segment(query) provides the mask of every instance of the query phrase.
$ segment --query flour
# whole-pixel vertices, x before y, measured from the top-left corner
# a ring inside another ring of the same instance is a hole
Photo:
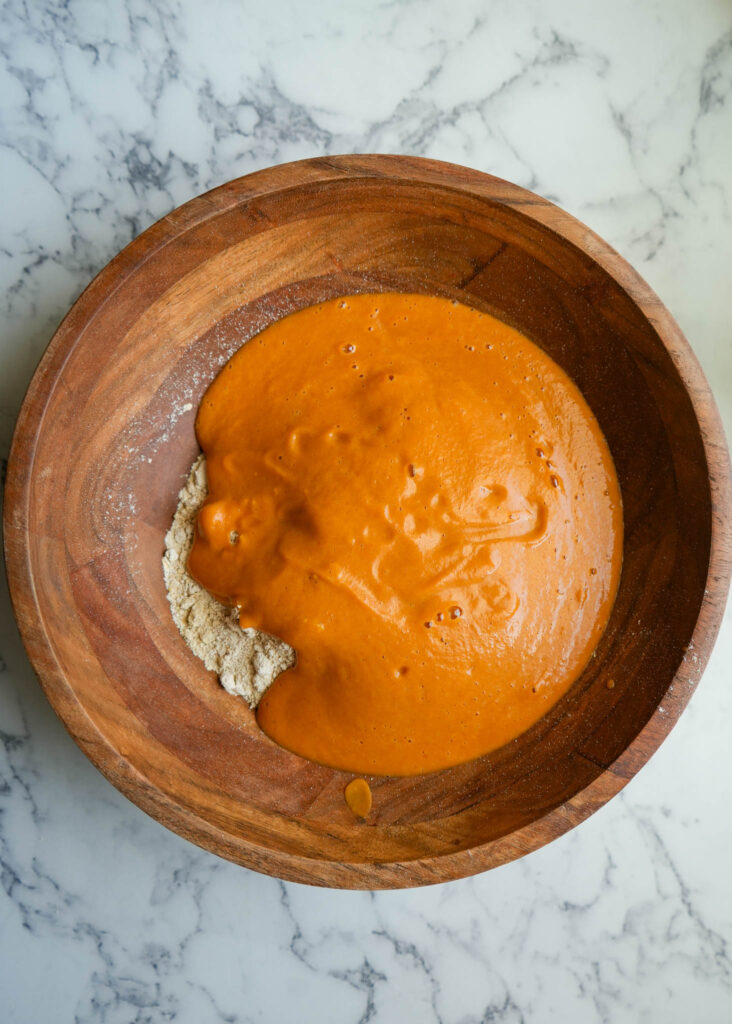
[[[165,540],[166,550],[163,559],[163,571],[173,618],[187,645],[204,663],[206,668],[216,672],[223,687],[230,693],[243,697],[252,708],[256,707],[266,690],[280,673],[295,664],[296,656],[294,650],[282,641],[259,631],[239,627],[237,609],[223,605],[214,598],[188,574],[186,564],[195,534],[197,513],[207,495],[205,460],[202,454],[194,462],[188,480],[180,492],[178,506]]]

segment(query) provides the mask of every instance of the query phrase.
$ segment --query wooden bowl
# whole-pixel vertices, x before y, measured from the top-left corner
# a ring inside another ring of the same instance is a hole
[[[457,166],[401,156],[347,156],[282,165],[235,180],[174,211],[135,240],[104,269],[73,307],[53,338],[33,378],[18,420],[8,473],[5,507],[6,557],[14,606],[25,645],[50,701],[80,747],[113,784],[161,823],[211,851],[257,870],[296,881],[349,888],[391,888],[440,882],[485,870],[533,850],[577,824],[617,793],[657,748],[682,712],[702,672],[720,624],[729,580],[729,464],[722,429],[705,379],[676,324],[651,290],[611,248],[565,212],[512,184]],[[396,290],[446,295],[497,314],[543,347],[576,380],[597,416],[614,456],[624,500],[625,542],[622,580],[609,628],[587,670],[565,698],[519,741],[463,766],[417,778],[373,778],[374,810],[365,825],[354,820],[342,797],[350,776],[300,759],[265,738],[244,702],[226,693],[183,643],[169,613],[161,569],[162,542],[197,446],[192,425],[199,398],[222,364],[253,333],[292,310],[347,292]]]

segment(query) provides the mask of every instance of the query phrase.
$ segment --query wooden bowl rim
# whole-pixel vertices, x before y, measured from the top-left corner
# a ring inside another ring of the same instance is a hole
[[[672,316],[640,275],[607,243],[578,220],[545,199],[507,181],[464,166],[417,157],[357,154],[296,161],[264,169],[225,183],[173,210],[130,243],[100,271],[72,306],[49,343],[31,379],[16,424],[9,458],[3,511],[5,559],[12,604],[26,651],[49,701],[71,735],[92,763],[138,807],[186,838],[233,861],[288,880],[356,889],[398,888],[442,882],[465,877],[512,860],[542,846],[580,823],[617,793],[649,759],[674,726],[701,677],[721,625],[730,578],[730,559],[732,492],[729,456],[721,421],[708,384],[695,355]],[[671,357],[692,403],[705,451],[711,495],[711,544],[705,591],[692,638],[695,656],[693,663],[682,661],[669,686],[683,676],[684,688],[671,713],[655,713],[620,756],[589,785],[565,803],[520,830],[468,850],[391,863],[334,861],[290,855],[226,833],[197,816],[191,827],[192,812],[156,790],[138,770],[114,749],[83,708],[59,665],[46,629],[32,574],[26,538],[35,440],[42,427],[46,406],[64,366],[101,301],[107,301],[125,277],[175,237],[230,208],[267,194],[310,184],[324,185],[356,177],[418,183],[461,191],[516,209],[599,264],[647,318]],[[262,852],[269,861],[262,867]]]

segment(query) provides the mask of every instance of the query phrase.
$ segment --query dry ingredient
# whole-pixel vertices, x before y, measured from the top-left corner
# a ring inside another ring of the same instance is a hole
[[[204,662],[206,668],[217,673],[221,683],[228,692],[243,697],[252,708],[256,707],[264,693],[278,675],[295,664],[296,658],[294,650],[284,642],[259,631],[240,628],[237,609],[222,604],[213,597],[189,575],[186,566],[196,527],[197,514],[207,495],[205,459],[202,454],[194,462],[188,480],[180,492],[178,506],[171,526],[166,536],[163,569],[166,587],[174,621],[190,649]]]

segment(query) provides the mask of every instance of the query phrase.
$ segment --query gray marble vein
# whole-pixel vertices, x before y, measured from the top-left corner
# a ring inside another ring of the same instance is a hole
[[[515,181],[558,202],[604,236],[639,269],[675,314],[712,382],[728,433],[732,424],[732,8],[725,0],[619,0],[611,5],[568,0],[373,0],[254,3],[250,0],[5,0],[0,6],[0,274],[4,299],[0,349],[0,453],[3,481],[13,424],[33,368],[61,316],[97,271],[128,241],[175,206],[225,180],[280,161],[341,152],[406,152],[468,164]],[[704,682],[671,737],[622,795],[570,834],[523,860],[472,879],[414,892],[339,893],[286,884],[235,867],[195,848],[149,819],[114,790],[77,750],[43,697],[21,647],[4,586],[0,600],[0,1020],[15,1024],[50,1022],[244,1022],[477,1024],[561,1021],[565,1024],[732,1021],[732,668],[730,611]]]

